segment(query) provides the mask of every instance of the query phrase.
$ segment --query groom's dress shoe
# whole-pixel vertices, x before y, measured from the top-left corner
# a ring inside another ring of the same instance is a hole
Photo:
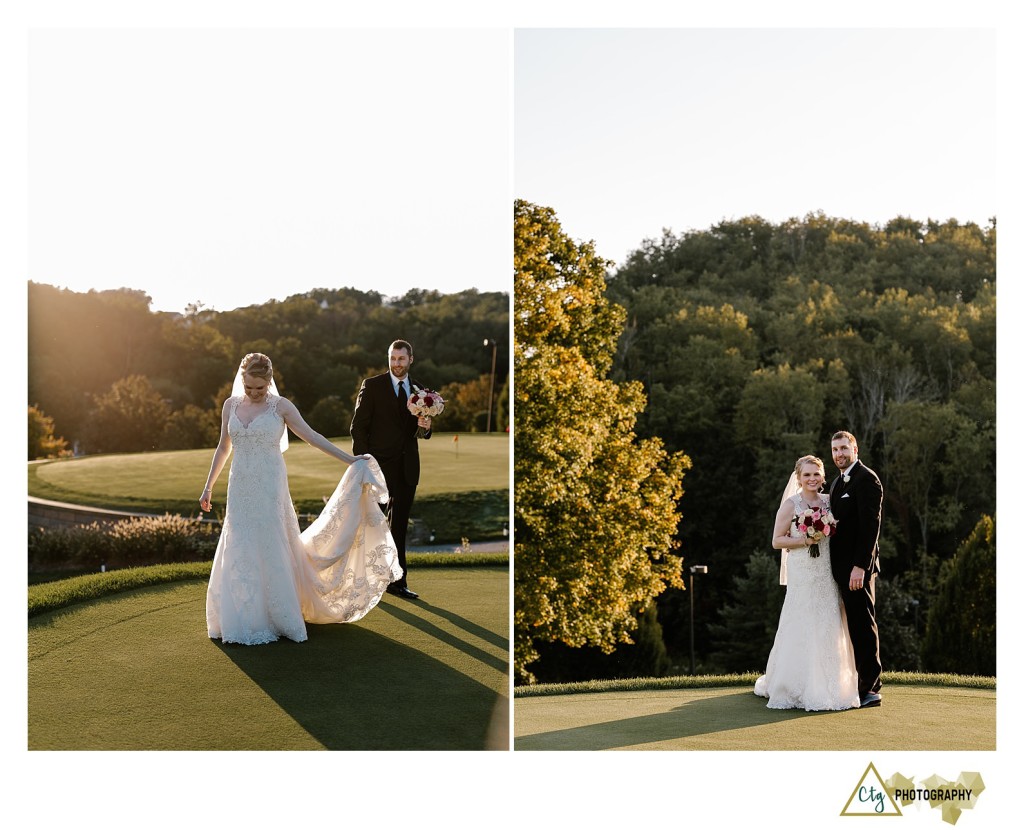
[[[418,599],[420,595],[406,587],[402,587],[390,586],[386,589],[388,593],[407,599]]]
[[[881,705],[882,699],[880,694],[871,692],[861,697],[860,704],[860,708],[876,707]]]

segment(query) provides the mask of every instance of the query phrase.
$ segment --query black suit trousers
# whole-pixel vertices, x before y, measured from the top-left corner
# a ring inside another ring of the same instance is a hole
[[[859,692],[862,698],[866,693],[879,693],[881,686],[881,666],[878,629],[875,606],[875,573],[865,574],[864,588],[854,591],[849,590],[849,576],[848,571],[845,584],[839,582],[840,591],[845,609],[850,636],[853,647],[858,679]]]
[[[389,526],[397,548],[399,564],[403,572],[401,579],[392,584],[397,588],[407,587],[406,543],[409,523],[417,485],[408,483],[400,458],[398,464],[381,465],[390,496],[388,503],[380,506],[388,518]]]

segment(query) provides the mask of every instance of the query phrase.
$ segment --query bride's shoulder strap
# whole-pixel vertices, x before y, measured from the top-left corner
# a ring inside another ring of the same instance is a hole
[[[268,405],[275,413],[285,417],[289,412],[293,412],[297,413],[297,409],[292,401],[278,394],[268,395]]]

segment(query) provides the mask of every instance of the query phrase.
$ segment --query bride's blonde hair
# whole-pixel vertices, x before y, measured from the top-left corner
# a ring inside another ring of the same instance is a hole
[[[267,355],[260,353],[249,353],[242,360],[239,366],[239,374],[248,375],[269,382],[273,380],[273,369],[271,360]]]
[[[799,480],[799,478],[802,466],[808,463],[813,463],[818,467],[824,478],[825,472],[824,462],[818,457],[811,455],[806,455],[798,459],[794,468],[794,472]]]

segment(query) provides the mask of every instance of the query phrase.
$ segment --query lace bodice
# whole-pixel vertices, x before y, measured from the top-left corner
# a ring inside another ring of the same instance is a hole
[[[273,449],[279,450],[280,440],[285,428],[283,417],[278,413],[277,408],[280,398],[274,395],[268,395],[265,409],[255,414],[247,424],[243,421],[239,414],[238,409],[244,398],[238,397],[231,399],[231,413],[228,425],[228,431],[231,438],[234,452],[258,452],[262,450]]]

